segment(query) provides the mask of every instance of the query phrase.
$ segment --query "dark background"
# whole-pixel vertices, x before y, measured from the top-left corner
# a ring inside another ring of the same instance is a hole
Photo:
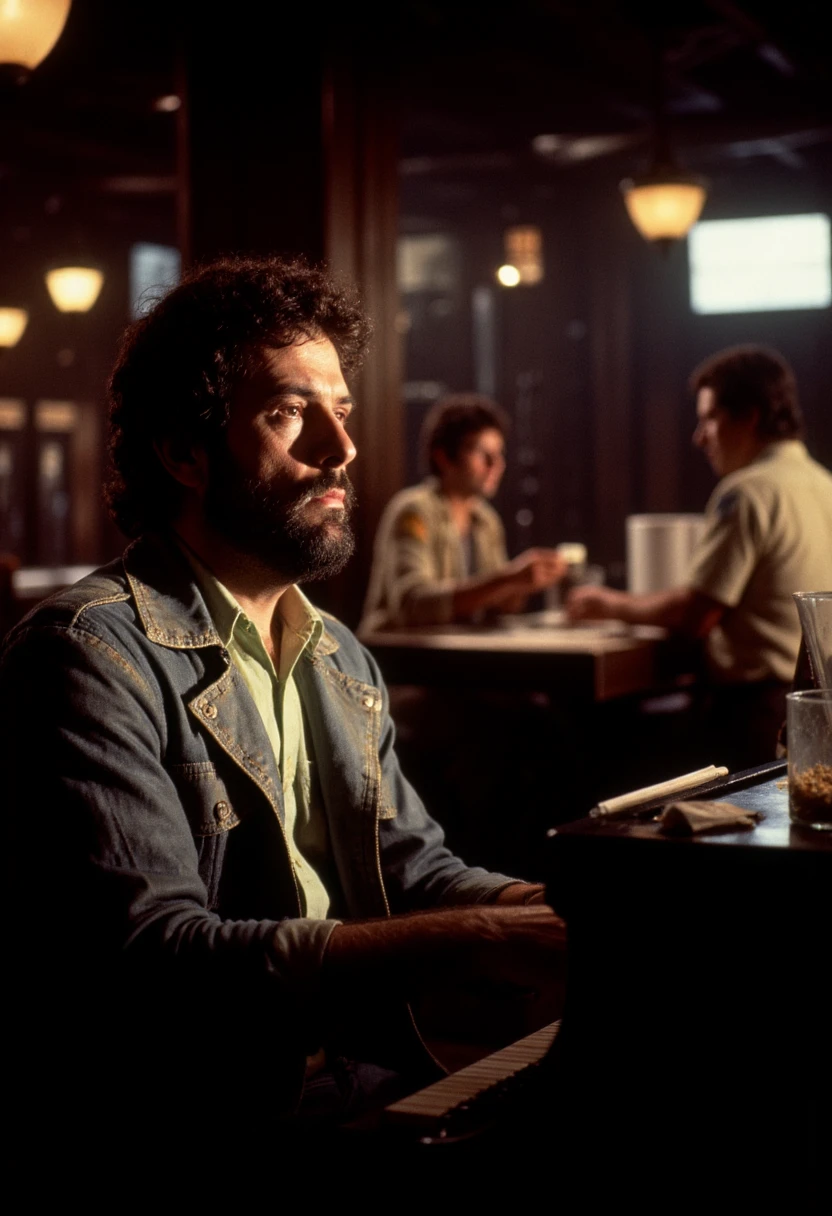
[[[688,308],[686,243],[663,255],[640,238],[624,211],[618,181],[650,163],[658,64],[672,148],[680,164],[710,180],[704,218],[830,210],[830,53],[813,3],[680,3],[660,22],[649,5],[612,3],[404,4],[386,14],[349,14],[325,4],[308,13],[243,3],[220,15],[186,3],[113,6],[102,0],[75,0],[62,39],[26,83],[0,91],[0,303],[27,306],[31,320],[20,344],[0,360],[0,397],[25,402],[30,422],[14,440],[24,527],[17,546],[23,565],[56,564],[55,550],[39,539],[33,404],[44,399],[79,403],[80,430],[67,438],[66,487],[70,506],[61,562],[95,562],[118,551],[122,541],[99,508],[105,382],[128,311],[128,249],[140,239],[179,247],[185,264],[223,251],[303,252],[359,285],[377,326],[373,353],[359,384],[359,551],[351,570],[317,596],[356,623],[376,521],[389,495],[419,472],[415,438],[423,412],[438,391],[475,386],[473,290],[488,294],[494,319],[487,354],[494,392],[515,418],[508,473],[499,500],[514,551],[534,542],[583,539],[612,582],[624,579],[624,518],[634,511],[701,510],[713,478],[689,442],[693,415],[685,381],[699,358],[734,341],[769,341],[792,359],[799,377],[813,451],[832,463],[832,359],[827,310],[696,318]],[[42,275],[50,261],[77,253],[96,258],[107,274],[101,298],[85,317],[59,315],[48,300]],[[444,287],[399,294],[395,270],[397,237],[433,233],[452,238],[456,258]],[[543,233],[545,278],[538,286],[505,290],[495,282],[506,225],[536,223]],[[558,135],[556,150],[542,157],[531,143],[540,134]],[[159,97],[178,96],[178,110],[159,110]]]

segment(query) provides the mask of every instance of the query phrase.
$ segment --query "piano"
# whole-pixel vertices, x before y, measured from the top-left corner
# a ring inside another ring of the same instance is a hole
[[[445,1168],[453,1168],[452,1142],[465,1141],[466,1176],[495,1177],[495,1160],[504,1162],[505,1176],[545,1186],[550,1195],[617,1205],[627,1193],[670,1213],[679,1210],[685,1197],[715,1207],[783,1202],[792,1213],[831,1211],[830,1059],[832,1055],[832,836],[789,824],[784,761],[712,781],[694,796],[727,800],[762,813],[757,827],[677,839],[663,835],[654,820],[658,804],[645,804],[622,819],[583,818],[555,828],[547,840],[549,901],[569,924],[568,982],[562,1023],[538,1032],[539,1059],[505,1050],[387,1110],[386,1122],[400,1137],[405,1124],[425,1150],[440,1144]],[[486,1081],[493,1067],[497,1099]]]

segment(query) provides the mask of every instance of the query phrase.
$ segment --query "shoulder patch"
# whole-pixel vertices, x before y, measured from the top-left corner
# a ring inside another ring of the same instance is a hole
[[[725,493],[716,504],[716,514],[719,520],[725,520],[735,514],[739,503],[739,495],[736,490]]]
[[[395,533],[396,537],[413,539],[423,543],[427,540],[428,532],[427,524],[422,516],[416,510],[407,510],[400,515],[396,522]]]

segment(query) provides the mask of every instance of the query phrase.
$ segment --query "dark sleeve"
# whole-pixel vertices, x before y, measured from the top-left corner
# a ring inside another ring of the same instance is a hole
[[[194,841],[178,792],[163,763],[166,726],[160,692],[149,671],[110,639],[82,629],[46,627],[23,629],[7,649],[0,670],[0,726],[7,820],[6,898],[19,928],[15,935],[18,960],[29,981],[57,1001],[62,987],[96,989],[105,1003],[113,993],[131,991],[131,1005],[163,992],[162,1005],[214,1009],[220,1018],[230,992],[238,997],[240,1014],[259,1000],[268,1011],[282,1053],[300,1059],[315,1043],[320,961],[333,921],[226,921],[209,911]]]

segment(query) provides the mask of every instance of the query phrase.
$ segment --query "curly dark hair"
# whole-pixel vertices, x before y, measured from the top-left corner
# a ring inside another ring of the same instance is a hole
[[[499,405],[490,398],[481,394],[471,392],[449,394],[441,398],[433,404],[426,415],[421,428],[421,442],[423,454],[431,473],[438,474],[440,470],[434,456],[435,451],[442,451],[451,461],[456,459],[464,441],[468,436],[487,429],[497,429],[505,438],[510,426],[509,418]]]
[[[218,442],[227,424],[235,388],[256,364],[261,347],[285,347],[297,341],[325,337],[333,343],[346,374],[360,366],[371,328],[354,295],[305,261],[264,258],[223,258],[193,269],[153,309],[126,330],[109,383],[109,466],[103,493],[112,518],[128,537],[169,523],[179,507],[180,488],[158,459],[153,443],[164,436],[196,441],[211,450]]]
[[[690,388],[695,394],[702,388],[712,388],[718,405],[734,418],[745,418],[755,409],[759,412],[758,433],[761,438],[773,440],[800,437],[803,433],[803,420],[794,372],[783,356],[773,349],[757,345],[744,345],[724,349],[699,364],[690,377]]]

